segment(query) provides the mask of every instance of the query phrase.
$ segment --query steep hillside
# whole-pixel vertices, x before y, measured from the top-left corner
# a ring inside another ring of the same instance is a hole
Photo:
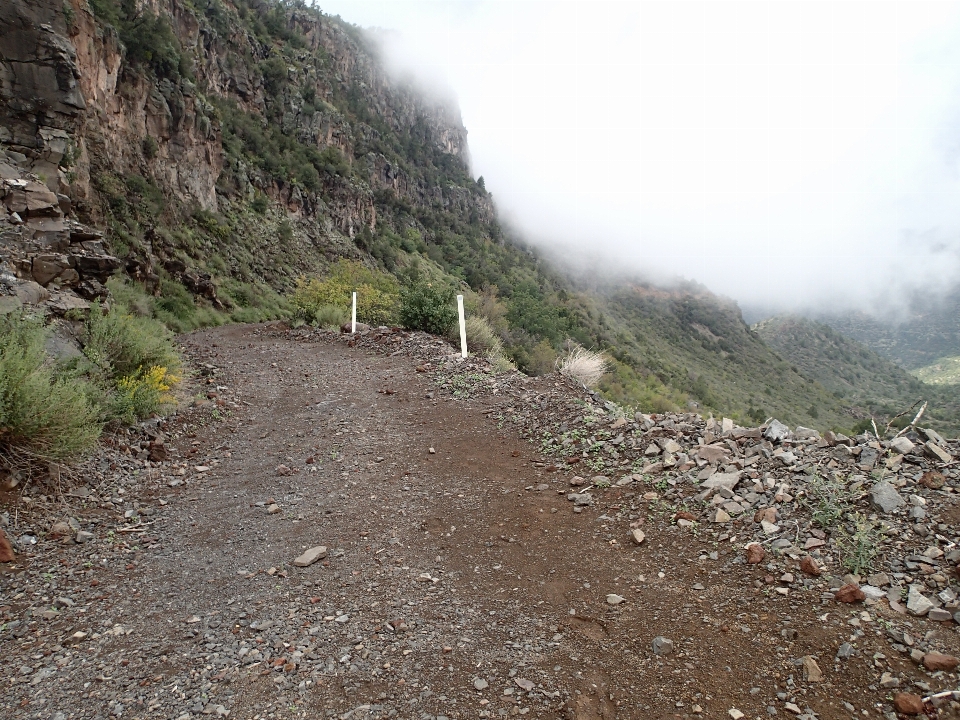
[[[760,421],[770,414],[790,423],[846,428],[855,422],[834,397],[779,359],[745,326],[736,306],[693,286],[666,291],[636,283],[611,287],[580,287],[499,226],[491,194],[470,171],[466,133],[455,105],[390,76],[380,61],[374,38],[356,27],[299,2],[268,0],[67,0],[11,0],[0,7],[0,133],[7,211],[0,220],[0,269],[21,283],[33,282],[55,291],[104,294],[101,284],[83,292],[67,269],[52,276],[45,269],[70,267],[70,231],[61,219],[74,217],[103,230],[103,238],[84,234],[122,275],[109,285],[132,307],[179,330],[224,322],[293,316],[288,296],[300,276],[326,273],[335,260],[349,258],[394,276],[404,288],[428,280],[466,292],[472,313],[485,317],[519,367],[532,375],[550,370],[567,340],[606,350],[617,362],[602,386],[609,398],[648,409],[679,409],[694,401],[703,411]],[[48,187],[55,219],[14,214],[20,181]]]
[[[842,335],[828,325],[793,316],[778,316],[756,324],[752,328],[764,342],[810,377],[814,378],[838,398],[849,412],[860,417],[875,416],[879,419],[890,418],[921,400],[929,401],[927,420],[954,431],[960,426],[960,392],[923,383],[898,365],[861,344]]]
[[[888,319],[874,317],[863,313],[852,313],[840,315],[822,315],[818,320],[829,325],[844,335],[858,341],[908,370],[917,369],[931,364],[942,358],[960,355],[960,287],[943,298],[917,297],[908,305],[904,317]]]
[[[779,357],[745,324],[735,303],[716,296],[693,283],[670,291],[640,283],[603,292],[603,308],[615,333],[616,357],[624,363],[638,364],[652,372],[672,387],[681,389],[702,406],[709,408],[721,408],[739,418],[760,423],[772,415],[796,423],[821,427],[851,427],[857,419],[843,410],[839,402],[809,375]]]

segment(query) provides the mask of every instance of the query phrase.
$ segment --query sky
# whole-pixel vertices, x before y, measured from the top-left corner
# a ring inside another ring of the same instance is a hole
[[[960,282],[960,4],[953,2],[868,2],[817,0],[606,2],[538,2],[518,0],[317,0],[320,9],[357,25],[394,30],[385,49],[393,68],[456,98],[469,134],[472,170],[493,194],[501,216],[530,240],[571,264],[587,268],[695,280],[741,304],[771,312],[817,309],[897,312],[914,296],[936,299]]]

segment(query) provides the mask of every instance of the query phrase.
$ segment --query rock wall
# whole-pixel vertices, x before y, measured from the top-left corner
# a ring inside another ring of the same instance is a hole
[[[375,152],[357,152],[385,129],[399,133],[414,131],[434,150],[453,157],[465,168],[468,162],[466,133],[456,108],[427,98],[414,88],[394,81],[379,61],[374,44],[354,27],[305,9],[285,12],[286,25],[306,42],[288,69],[288,89],[283,98],[282,126],[285,133],[319,149],[335,147],[362,179],[326,178],[321,190],[312,193],[297,184],[280,182],[251,166],[232,167],[230,184],[222,184],[226,162],[215,100],[228,100],[266,120],[269,96],[259,64],[277,50],[240,20],[240,5],[221,4],[216,18],[181,0],[152,0],[141,5],[167,19],[192,70],[175,79],[161,78],[130,65],[116,30],[96,18],[85,0],[10,0],[0,6],[0,143],[8,162],[38,177],[53,192],[66,196],[81,219],[103,225],[107,214],[96,188],[99,174],[142,175],[158,186],[176,206],[217,211],[219,189],[243,201],[264,194],[300,221],[306,219],[351,238],[363,227],[374,229],[379,218],[376,191],[388,191],[408,204],[442,209],[491,222],[495,215],[490,197],[466,188],[425,181],[397,162]],[[347,96],[372,123],[348,119],[343,108]]]

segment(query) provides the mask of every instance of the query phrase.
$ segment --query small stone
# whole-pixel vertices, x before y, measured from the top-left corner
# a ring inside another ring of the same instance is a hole
[[[475,678],[473,682],[473,686],[476,690],[481,691],[488,687],[488,682],[482,678]]]
[[[847,659],[851,657],[855,652],[855,648],[849,643],[843,642],[838,649],[836,657],[840,659]]]
[[[70,524],[64,521],[58,521],[52,525],[49,532],[49,536],[53,539],[63,538],[73,534],[73,530],[70,525]]]
[[[535,686],[533,682],[527,679],[523,678],[515,678],[514,681],[516,685],[525,691],[529,692],[533,690]]]
[[[823,674],[818,664],[813,656],[808,655],[801,658],[804,679],[809,682],[820,682],[823,678]]]
[[[923,666],[928,670],[933,671],[952,671],[960,664],[960,660],[957,657],[934,652],[924,654],[922,661]]]
[[[780,531],[780,527],[777,525],[772,523],[765,519],[760,522],[763,532],[767,535],[771,535],[775,534]]]
[[[645,535],[643,531],[638,528],[636,528],[631,531],[631,538],[634,544],[638,545],[642,544],[645,540]]]
[[[929,610],[927,614],[927,618],[932,621],[940,622],[944,622],[952,620],[952,614],[948,611],[944,609],[934,607]]]
[[[293,565],[297,567],[307,567],[319,560],[326,557],[327,553],[327,549],[326,546],[316,546],[306,551],[293,561]]]
[[[670,655],[674,649],[674,644],[672,640],[662,636],[656,636],[652,643],[652,650],[655,655],[660,656]]]
[[[869,491],[872,505],[878,510],[888,514],[893,512],[906,504],[894,486],[885,480],[875,484]]]
[[[746,560],[748,564],[757,564],[763,561],[766,556],[766,553],[763,547],[757,543],[751,543],[746,548]]]
[[[731,521],[731,516],[724,510],[722,508],[718,508],[714,516],[713,521],[715,523],[726,523]]]
[[[276,504],[270,504],[266,509],[267,514],[276,514],[281,512],[281,508]]]
[[[921,697],[911,693],[896,693],[893,698],[893,704],[896,712],[904,715],[915,716],[924,713],[924,705]]]
[[[618,605],[624,602],[625,598],[617,594],[610,593],[606,597],[606,602],[610,605]]]
[[[589,506],[593,504],[593,496],[589,493],[571,493],[567,495],[567,499],[573,502],[575,506]]]
[[[901,436],[891,441],[890,445],[892,449],[901,454],[906,454],[912,451],[915,446],[908,438]]]
[[[880,687],[887,689],[892,689],[900,686],[900,679],[889,672],[884,672],[881,676],[879,683]]]
[[[732,708],[728,711],[728,715],[734,720],[739,720],[745,716],[743,712],[736,708]]]
[[[779,442],[787,438],[791,435],[790,429],[778,420],[772,420],[763,433],[764,438],[774,443]]]
[[[939,446],[939,445],[931,441],[927,441],[923,446],[926,454],[930,457],[944,464],[952,462],[953,457]]]
[[[838,602],[847,603],[851,603],[862,602],[866,598],[865,594],[856,583],[848,583],[835,592],[835,598]]]
[[[75,537],[75,541],[78,543],[83,543],[91,541],[94,539],[93,533],[86,531],[78,531]]]
[[[938,472],[934,471],[926,471],[921,477],[919,481],[921,485],[930,489],[938,490],[944,487],[946,480],[945,476]]]
[[[917,616],[924,616],[934,607],[934,603],[926,597],[916,585],[911,585],[908,593],[907,604],[907,611],[911,614]]]
[[[813,557],[807,555],[800,561],[800,570],[806,574],[815,577],[820,575],[822,571],[817,562]]]

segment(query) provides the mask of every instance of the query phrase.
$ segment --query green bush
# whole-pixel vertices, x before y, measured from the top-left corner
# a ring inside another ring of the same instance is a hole
[[[317,307],[313,314],[311,320],[316,326],[327,328],[338,328],[351,319],[350,312],[343,308],[333,305],[325,305]]]
[[[400,311],[399,315],[401,324],[407,329],[424,331],[437,335],[444,335],[457,320],[457,312],[455,306],[454,291],[450,288],[424,282],[420,282],[403,289],[401,296]]]
[[[352,300],[352,292],[357,291],[357,316],[360,321],[375,325],[390,325],[396,322],[400,295],[397,280],[389,274],[369,269],[357,261],[342,259],[332,266],[330,273],[326,278],[299,279],[292,301],[298,315],[302,318],[315,321],[321,308],[333,306],[349,312]]]
[[[0,456],[28,455],[43,461],[74,460],[93,447],[103,428],[98,420],[99,409],[89,398],[90,390],[82,380],[65,376],[56,377],[44,351],[45,332],[39,321],[17,314],[0,316]]]
[[[99,302],[94,302],[83,335],[83,353],[107,380],[116,382],[124,378],[133,377],[153,367],[161,367],[173,374],[179,373],[182,362],[174,347],[171,332],[159,322],[149,318],[133,316],[121,303],[115,303],[110,312],[106,312]]]

